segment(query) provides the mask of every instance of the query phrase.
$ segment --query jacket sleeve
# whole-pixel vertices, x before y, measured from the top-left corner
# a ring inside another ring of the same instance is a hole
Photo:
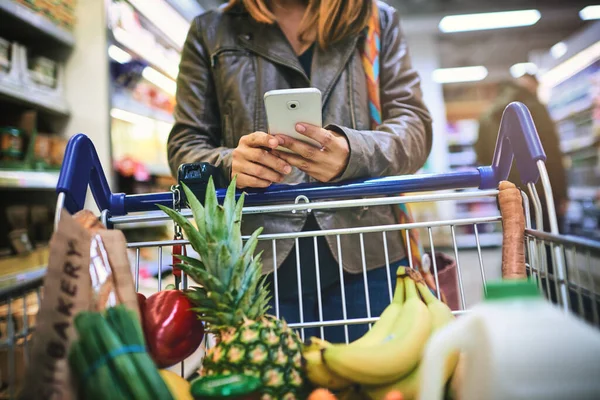
[[[198,27],[200,19],[196,18],[190,28],[182,53],[177,81],[176,105],[174,113],[175,122],[168,139],[168,159],[172,173],[176,175],[178,167],[184,163],[207,162],[219,167],[228,182],[230,178],[231,168],[231,149],[222,146],[222,133],[219,109],[210,67],[210,57],[204,46]]]
[[[382,123],[374,130],[358,130],[336,125],[330,125],[325,128],[345,134],[349,142],[350,152],[348,165],[338,180],[362,177],[377,177],[415,173],[423,166],[431,150],[432,142],[432,123],[430,115],[422,100],[419,75],[412,67],[405,38],[401,31],[399,17],[395,10],[386,7],[381,9],[382,31],[381,35],[382,49],[380,55],[380,96],[382,112]]]

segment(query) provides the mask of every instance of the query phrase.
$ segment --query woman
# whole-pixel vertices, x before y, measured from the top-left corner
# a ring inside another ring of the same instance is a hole
[[[168,142],[168,154],[173,173],[181,163],[208,162],[218,166],[227,180],[236,175],[239,188],[263,188],[275,183],[326,182],[414,173],[423,165],[430,151],[432,139],[430,117],[421,97],[419,76],[412,68],[397,11],[383,3],[378,3],[381,29],[380,77],[381,123],[371,131],[367,80],[361,58],[367,24],[372,11],[372,0],[231,0],[223,9],[206,12],[193,21],[183,50],[178,83],[175,123]],[[387,264],[393,275],[397,266],[406,263],[406,254],[398,231],[385,234],[327,236],[318,238],[315,250],[313,238],[260,243],[266,273],[278,266],[277,279],[270,277],[278,302],[274,312],[291,322],[329,320],[356,318],[379,315],[389,302]],[[311,213],[283,213],[244,216],[243,230],[246,235],[262,225],[267,233],[309,231],[394,224],[396,220],[391,206],[318,211]],[[296,131],[318,141],[322,150],[284,136],[268,134],[263,97],[268,90],[316,86],[322,92],[324,129],[300,123]],[[325,328],[326,339],[336,342],[357,338],[365,332],[366,326],[352,325],[347,339],[341,327]],[[274,150],[279,144],[295,151],[298,155],[283,154]],[[369,296],[365,296],[363,270],[368,270]],[[319,334],[313,330],[305,335]]]

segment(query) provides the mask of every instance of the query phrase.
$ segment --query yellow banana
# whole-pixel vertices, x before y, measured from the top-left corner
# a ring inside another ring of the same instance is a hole
[[[366,333],[360,338],[352,342],[349,346],[368,346],[380,343],[388,337],[392,332],[392,330],[401,313],[404,300],[404,286],[402,278],[397,278],[396,286],[392,302],[389,306],[387,306],[379,318],[368,332]]]
[[[332,346],[323,350],[323,359],[327,367],[337,375],[361,384],[377,385],[395,382],[415,368],[420,359],[425,345],[431,331],[431,318],[426,306],[418,295],[414,281],[408,277],[403,278],[406,298],[401,315],[394,325],[392,333],[388,339],[381,343],[370,346]]]
[[[364,393],[372,400],[379,400],[384,399],[385,395],[393,390],[401,391],[405,400],[417,399],[420,385],[420,366],[413,370],[410,374],[393,384],[374,387],[363,387]],[[449,307],[434,296],[422,279],[416,280],[416,286],[426,304],[431,316],[432,333],[446,325],[454,319],[454,317]],[[454,353],[446,360],[445,379],[447,381],[455,370],[458,359],[458,353]]]
[[[416,286],[428,309],[431,316],[432,332],[436,331],[450,322],[455,319],[450,308],[436,297],[433,294],[422,280],[416,282]]]
[[[319,351],[332,345],[331,343],[323,339],[318,338],[313,336],[309,338],[309,344],[305,344],[303,348],[303,352],[315,351]]]
[[[330,371],[324,364],[322,360],[321,351],[311,351],[303,353],[303,364],[307,377],[314,386],[334,390],[341,390],[347,388],[352,385],[352,382],[346,379],[340,377]]]
[[[324,365],[321,352],[324,349],[333,345],[325,340],[314,337],[311,337],[308,345],[305,345],[302,356],[303,367],[310,382],[317,387],[327,388],[333,390],[341,390],[347,388],[352,385],[352,382],[346,379],[340,377],[333,373]]]

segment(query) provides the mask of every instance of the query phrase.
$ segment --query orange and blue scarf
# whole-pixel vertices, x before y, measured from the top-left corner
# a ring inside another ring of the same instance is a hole
[[[368,25],[366,41],[362,53],[362,62],[366,74],[370,115],[370,122],[371,128],[375,130],[382,122],[382,115],[380,97],[380,88],[379,84],[380,68],[379,55],[381,50],[379,9],[377,5],[377,1],[373,1],[373,11]],[[419,233],[415,228],[409,231],[409,238],[407,241],[406,232],[402,231],[402,237],[407,257],[410,255],[412,259],[412,267],[422,272],[421,256],[423,252],[419,239]],[[410,211],[407,204],[399,204],[395,209],[398,222],[401,224],[409,223],[413,221]]]

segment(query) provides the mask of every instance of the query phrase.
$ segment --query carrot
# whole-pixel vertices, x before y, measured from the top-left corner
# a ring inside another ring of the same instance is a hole
[[[524,241],[525,219],[521,193],[519,189],[512,183],[507,181],[502,181],[499,185],[499,193],[498,197],[500,212],[502,216],[503,234],[502,263],[502,275],[503,279],[522,279],[527,278],[525,264],[525,245]]]

